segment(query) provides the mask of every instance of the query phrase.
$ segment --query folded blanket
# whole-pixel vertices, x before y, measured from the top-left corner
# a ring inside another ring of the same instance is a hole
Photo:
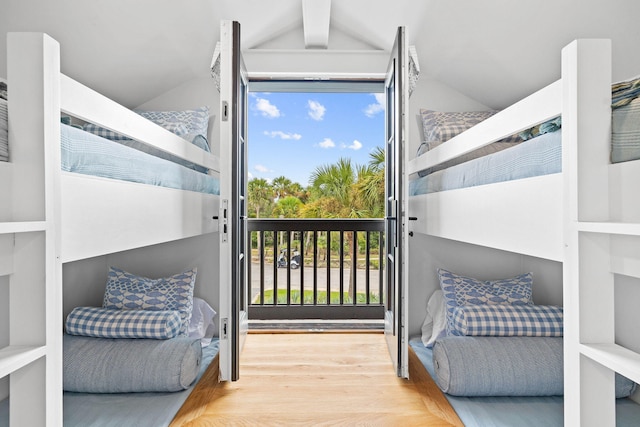
[[[184,337],[178,337],[166,340],[142,339],[112,339],[65,335],[63,341],[63,387],[65,391],[97,393],[158,392],[170,392],[186,389],[192,384],[198,374],[202,356],[202,347],[199,339]]]
[[[447,336],[436,341],[433,348],[433,359],[436,383],[443,392],[457,396],[544,396],[563,395],[563,339],[559,337],[465,337]],[[626,397],[635,391],[636,383],[616,373],[616,398]]]
[[[636,77],[636,78],[621,82],[615,83],[612,86],[612,106],[614,109],[628,104],[635,98],[640,94],[640,77]]]

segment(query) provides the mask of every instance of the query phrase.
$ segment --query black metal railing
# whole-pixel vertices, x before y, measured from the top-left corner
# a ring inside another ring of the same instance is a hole
[[[384,219],[248,219],[251,254],[249,261],[248,277],[251,289],[250,294],[249,319],[384,319],[383,269],[384,263]]]

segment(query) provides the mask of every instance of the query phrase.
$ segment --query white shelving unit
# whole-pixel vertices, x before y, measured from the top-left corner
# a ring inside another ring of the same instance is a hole
[[[6,220],[0,223],[0,240],[10,249],[1,251],[0,263],[3,267],[0,274],[9,276],[9,345],[0,349],[0,378],[9,377],[10,426],[62,426],[62,278],[59,252],[60,244],[57,234],[59,227],[60,155],[59,66],[59,44],[41,33],[9,34],[8,53],[9,109],[9,136],[11,164],[2,166],[11,178],[1,182],[3,195],[9,196],[0,208],[0,216]],[[30,120],[14,120],[14,118],[29,116]]]
[[[637,260],[639,255],[637,242],[622,248],[615,242],[618,236],[640,236],[640,224],[617,221],[617,217],[634,217],[639,209],[635,200],[629,200],[625,207],[625,213],[616,213],[610,189],[619,190],[620,184],[611,172],[609,159],[611,124],[611,66],[611,43],[606,40],[580,40],[563,49],[563,148],[565,257],[563,266],[565,329],[564,379],[565,385],[565,426],[615,426],[615,371],[640,383],[640,354],[623,347],[615,342],[615,273],[639,277],[638,272],[617,261],[620,257]]]

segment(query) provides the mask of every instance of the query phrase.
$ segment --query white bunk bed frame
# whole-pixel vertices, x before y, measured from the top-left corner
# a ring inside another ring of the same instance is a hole
[[[0,276],[10,276],[9,345],[0,350],[0,379],[9,376],[10,416],[12,426],[62,426],[62,338],[63,326],[62,263],[218,231],[218,221],[212,219],[219,212],[219,196],[108,179],[60,171],[60,112],[65,113],[113,130],[219,173],[219,159],[60,73],[60,48],[56,41],[43,33],[15,33],[8,36],[9,127],[10,162],[0,162]]]
[[[414,173],[456,157],[562,114],[562,173],[411,197],[409,203],[410,215],[419,218],[412,225],[413,231],[426,234],[563,262],[564,338],[564,418],[566,426],[615,426],[614,371],[640,383],[640,354],[615,343],[614,274],[640,278],[640,205],[637,195],[637,184],[640,180],[640,161],[610,164],[611,101],[611,43],[607,40],[576,40],[562,50],[562,78],[411,162],[408,173]]]

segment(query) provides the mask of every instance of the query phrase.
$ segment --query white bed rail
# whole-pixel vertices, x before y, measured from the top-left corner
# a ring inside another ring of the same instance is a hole
[[[163,151],[219,173],[219,159],[178,136],[125,107],[76,81],[64,75],[60,74],[61,100],[60,110],[70,115],[85,121],[90,122],[159,149]]]
[[[420,156],[410,161],[408,170],[409,174],[416,173],[473,151],[546,121],[561,114],[562,104],[562,90],[561,81],[558,80],[499,112],[455,137]]]

